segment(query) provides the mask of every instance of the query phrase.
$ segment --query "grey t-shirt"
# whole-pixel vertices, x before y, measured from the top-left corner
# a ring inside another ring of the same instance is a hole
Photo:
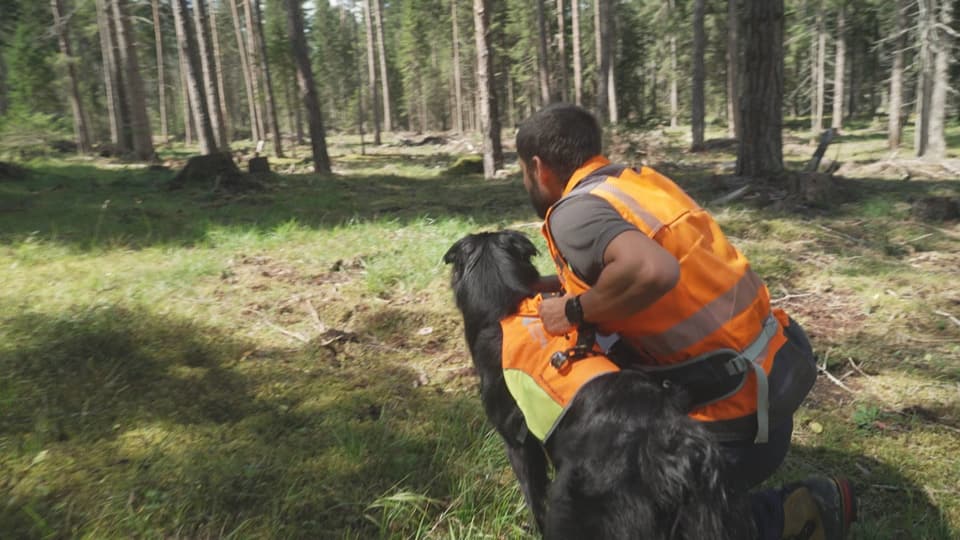
[[[578,277],[591,286],[595,285],[603,266],[604,252],[611,241],[621,233],[630,230],[638,230],[634,225],[626,221],[610,203],[599,197],[585,192],[567,197],[550,212],[549,227],[557,248]]]

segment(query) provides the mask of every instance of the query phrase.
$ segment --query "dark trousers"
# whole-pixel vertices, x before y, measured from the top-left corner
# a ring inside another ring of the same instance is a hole
[[[749,441],[726,442],[721,444],[726,463],[724,474],[724,481],[730,490],[742,493],[750,490],[771,476],[783,462],[790,446],[793,427],[793,420],[791,415],[788,420],[771,429],[767,443],[759,444]],[[749,493],[751,508],[758,531],[760,540],[776,540],[781,538],[784,525],[783,498],[784,492],[781,488],[770,488]],[[787,361],[814,361],[814,355],[807,337],[801,326],[791,319],[791,324],[784,329],[787,342],[781,350],[784,355],[793,355],[795,358],[783,358]]]
[[[761,444],[746,442],[721,443],[722,451],[727,464],[724,473],[724,480],[729,489],[738,492],[746,492],[771,476],[782,463],[790,446],[793,424],[792,419],[771,430],[768,442]],[[784,519],[781,490],[775,488],[756,491],[749,494],[751,509],[759,534],[759,540],[776,540],[781,538],[784,525]]]

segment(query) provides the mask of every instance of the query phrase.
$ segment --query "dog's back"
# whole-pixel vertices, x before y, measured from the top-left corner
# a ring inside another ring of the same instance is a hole
[[[720,480],[721,456],[706,430],[683,413],[684,396],[663,389],[639,372],[625,371],[599,377],[586,385],[576,397],[547,446],[558,471],[551,488],[546,538],[566,538],[739,539],[752,537],[748,508],[738,500],[730,500]]]

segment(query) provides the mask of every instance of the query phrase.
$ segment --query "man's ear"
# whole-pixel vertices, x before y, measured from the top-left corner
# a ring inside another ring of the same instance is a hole
[[[539,185],[542,191],[547,189],[549,185],[554,179],[554,173],[545,163],[540,157],[535,155],[532,159],[533,172],[535,173],[534,178]]]

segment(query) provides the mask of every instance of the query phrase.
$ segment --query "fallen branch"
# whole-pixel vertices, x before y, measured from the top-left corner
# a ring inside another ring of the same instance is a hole
[[[308,311],[316,327],[318,332],[323,333],[328,329],[326,327],[320,319],[317,311],[309,299],[305,299],[305,303]]]
[[[718,198],[714,200],[709,203],[711,206],[716,205],[725,204],[733,201],[741,197],[746,194],[750,190],[751,186],[749,184],[741,187],[737,189],[732,192]]]
[[[933,313],[943,316],[947,318],[952,322],[958,326],[960,326],[960,319],[957,318],[952,315],[951,314],[944,311],[935,310]]]
[[[800,298],[812,296],[818,293],[814,292],[809,293],[793,294],[788,294],[780,298],[770,300],[770,304],[775,304],[796,298]]]
[[[850,393],[856,395],[856,392],[843,383],[842,381],[834,376],[823,366],[818,366],[818,370],[826,375],[829,380],[838,386]]]
[[[864,377],[867,378],[871,378],[871,376],[866,373],[854,362],[852,358],[848,357],[848,361],[851,366],[852,366],[854,370]]]
[[[287,330],[273,323],[266,319],[263,319],[263,322],[275,330],[287,336],[298,340],[304,343],[308,343],[310,340],[301,334]]]
[[[817,224],[817,227],[827,232],[839,237],[853,242],[859,244],[863,245],[863,240],[830,228],[826,226],[821,224]]]

